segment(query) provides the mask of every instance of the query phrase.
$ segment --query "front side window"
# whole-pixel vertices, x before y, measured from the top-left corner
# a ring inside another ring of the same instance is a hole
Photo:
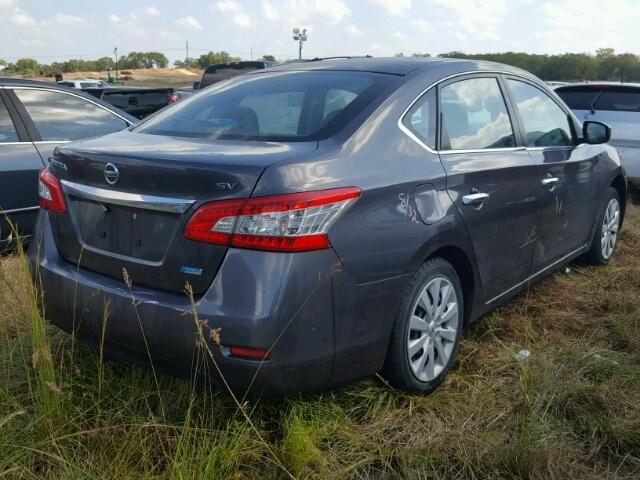
[[[539,89],[527,83],[516,80],[508,79],[507,81],[524,126],[528,147],[538,147],[571,146],[573,142],[568,116],[548,95]]]
[[[57,92],[32,89],[16,89],[15,93],[31,118],[43,141],[70,141],[99,136],[122,130],[128,126],[126,122],[112,113],[83,98],[73,95]]]
[[[463,150],[474,149],[507,148],[515,146],[515,136],[506,105],[500,87],[496,78],[472,78],[445,85],[441,90],[442,134],[443,149]]]
[[[366,108],[378,99],[383,98],[382,93],[397,80],[394,76],[365,72],[286,71],[273,74],[253,74],[229,80],[175,105],[164,113],[160,114],[145,122],[135,129],[139,133],[224,140],[313,141],[327,138],[341,130]]]
[[[6,107],[1,97],[0,99],[0,143],[13,142],[19,141],[18,135],[12,120]]]
[[[403,125],[424,142],[424,144],[434,149],[436,148],[436,93],[435,89],[431,89],[418,100],[407,113],[402,120]]]

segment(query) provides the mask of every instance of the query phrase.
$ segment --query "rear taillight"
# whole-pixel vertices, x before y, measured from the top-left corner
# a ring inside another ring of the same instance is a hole
[[[211,243],[251,249],[277,251],[305,251],[329,248],[328,229],[343,211],[360,196],[361,190],[355,187],[328,190],[215,202],[205,204],[195,212],[185,227],[184,236],[189,239]]]
[[[176,103],[180,98],[179,94],[175,93],[169,93],[167,96],[169,105],[170,104],[172,103]]]
[[[47,169],[42,169],[39,174],[38,190],[39,202],[40,207],[44,209],[59,213],[66,213],[67,209],[61,184],[59,180]]]

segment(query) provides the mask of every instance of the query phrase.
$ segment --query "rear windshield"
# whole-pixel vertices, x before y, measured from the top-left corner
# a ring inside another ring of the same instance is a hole
[[[213,139],[279,141],[312,141],[327,138],[341,130],[356,116],[377,99],[397,79],[393,76],[366,72],[339,72],[335,71],[293,72],[289,71],[270,74],[255,74],[230,80],[177,104],[170,109],[139,126],[136,130],[141,133]]]
[[[606,89],[598,99],[596,103],[596,110],[607,111],[634,112],[640,112],[640,90],[632,89],[625,89],[615,88],[613,89]]]
[[[575,110],[590,110],[593,103],[596,97],[600,92],[600,90],[592,87],[572,87],[570,88],[559,88],[555,90],[556,94],[565,102],[570,109]]]

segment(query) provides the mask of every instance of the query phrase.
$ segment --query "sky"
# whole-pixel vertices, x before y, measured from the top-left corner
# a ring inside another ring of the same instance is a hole
[[[275,55],[278,59],[297,58],[297,43],[292,40],[291,27],[306,27],[310,33],[302,56],[362,55],[387,56],[399,53],[429,53],[433,55],[454,50],[470,53],[513,51],[536,53],[593,52],[598,48],[610,47],[619,52],[640,53],[640,36],[637,31],[640,20],[640,0],[276,0],[160,0],[138,1],[108,0],[0,0],[0,57],[11,62],[22,57],[32,57],[43,63],[74,58],[92,59],[112,55],[116,45],[121,55],[131,51],[162,51],[171,61],[185,58],[185,43],[189,41],[189,57],[196,57],[207,51],[226,51],[243,59],[258,58],[265,54]]]

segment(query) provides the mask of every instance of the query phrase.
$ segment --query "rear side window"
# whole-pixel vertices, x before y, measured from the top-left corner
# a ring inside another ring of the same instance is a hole
[[[141,125],[136,131],[149,134],[204,138],[211,139],[281,141],[311,141],[329,137],[342,129],[364,109],[381,96],[382,92],[395,81],[395,77],[367,72],[334,72],[307,71],[252,75],[231,80],[177,104],[163,114],[158,115]]]
[[[590,87],[574,87],[570,88],[561,88],[555,90],[556,94],[565,102],[570,109],[575,110],[590,110],[597,97],[600,92],[598,89]]]
[[[436,113],[437,109],[436,104],[437,100],[435,89],[431,89],[418,100],[407,113],[402,120],[403,125],[411,131],[415,135],[426,145],[434,149],[436,148]]]
[[[505,148],[515,146],[515,136],[506,105],[500,87],[496,78],[473,78],[446,85],[441,89],[442,133],[443,149],[463,150],[472,149]]]
[[[57,92],[42,90],[15,89],[15,93],[31,118],[43,141],[67,141],[99,136],[121,130],[129,126],[126,122],[112,113],[78,96]]]
[[[12,142],[16,142],[19,140],[18,135],[12,120],[6,107],[1,97],[0,100],[0,143]]]
[[[606,89],[598,99],[595,105],[595,110],[608,111],[631,112],[640,112],[640,90],[616,89]]]
[[[572,134],[567,113],[543,91],[525,82],[507,79],[508,84],[525,129],[528,147],[535,147],[569,146],[573,144]]]

